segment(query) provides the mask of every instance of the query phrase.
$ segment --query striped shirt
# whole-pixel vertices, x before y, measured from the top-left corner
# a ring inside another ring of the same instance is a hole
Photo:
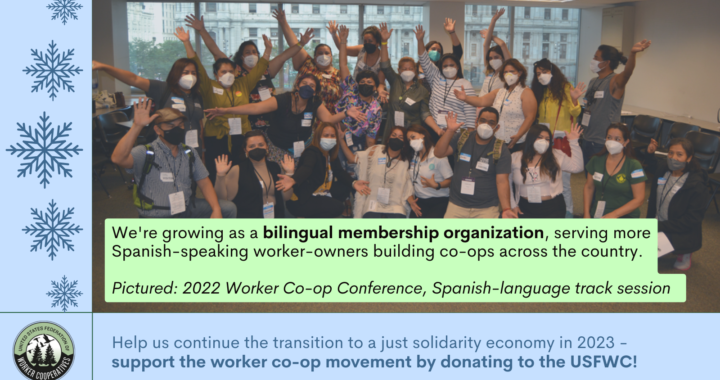
[[[475,127],[476,108],[460,100],[455,97],[454,90],[464,88],[468,97],[476,95],[471,83],[467,80],[459,77],[455,80],[447,80],[435,64],[430,59],[426,51],[419,59],[425,76],[425,81],[431,84],[430,112],[438,125],[445,130],[447,124],[442,121],[449,111],[457,113],[457,123],[465,123],[464,127]]]

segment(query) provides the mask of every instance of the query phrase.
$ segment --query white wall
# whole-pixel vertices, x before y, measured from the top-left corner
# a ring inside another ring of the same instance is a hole
[[[579,57],[578,60],[578,83],[583,82],[587,85],[592,78],[596,76],[590,69],[590,63],[597,49],[601,44],[602,18],[602,7],[596,8],[581,9],[580,31],[580,40],[578,50]]]
[[[716,123],[718,108],[720,108],[720,75],[716,72],[720,61],[720,23],[717,18],[720,14],[720,0],[655,0],[636,3],[635,22],[635,40],[652,39],[652,47],[639,55],[636,69],[627,87],[625,104],[636,106]]]
[[[450,35],[444,29],[444,24],[445,18],[450,18],[456,21],[455,32],[465,50],[464,38],[465,30],[464,26],[465,14],[465,2],[430,2],[425,5],[423,11],[423,25],[426,31],[425,43],[429,42],[431,38],[441,43],[445,53],[452,53],[452,43]]]

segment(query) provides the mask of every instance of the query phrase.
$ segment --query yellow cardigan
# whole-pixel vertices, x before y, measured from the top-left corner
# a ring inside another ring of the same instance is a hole
[[[246,76],[236,78],[231,88],[227,90],[220,84],[209,77],[197,55],[191,58],[198,66],[198,77],[203,104],[204,109],[219,108],[228,108],[249,103],[249,95],[268,68],[269,63],[266,59],[261,58],[253,69]],[[242,130],[243,134],[251,130],[251,126],[247,115],[219,115],[211,120],[207,120],[205,127],[205,136],[212,137],[220,139],[228,135],[230,129],[228,119],[230,117],[240,117],[242,120]],[[228,139],[228,148],[231,149],[231,139]]]
[[[551,96],[549,88],[545,90],[543,99],[538,106],[539,115],[538,119],[538,123],[545,123],[549,124],[549,129],[554,132],[555,130],[562,131],[569,133],[571,129],[571,115],[576,123],[581,111],[581,107],[579,101],[577,106],[573,105],[570,93],[572,86],[568,83],[565,88],[565,97],[562,102],[562,108],[558,114],[559,102]]]

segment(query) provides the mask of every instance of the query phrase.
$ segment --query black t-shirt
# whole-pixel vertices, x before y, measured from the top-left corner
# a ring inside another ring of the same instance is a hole
[[[278,105],[278,109],[273,114],[274,121],[268,130],[268,136],[274,145],[285,150],[292,148],[295,141],[305,141],[312,135],[312,125],[314,124],[318,109],[322,102],[315,97],[309,100],[304,111],[297,114],[292,112],[292,102],[293,92],[287,92],[275,97]]]

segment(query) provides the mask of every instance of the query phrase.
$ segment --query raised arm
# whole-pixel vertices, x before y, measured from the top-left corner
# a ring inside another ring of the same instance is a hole
[[[233,200],[237,194],[238,190],[239,166],[237,165],[233,166],[227,155],[221,155],[215,158],[216,171],[217,171],[215,184],[214,188],[218,198],[222,200]]]
[[[282,68],[285,62],[299,53],[304,50],[303,47],[312,39],[314,30],[312,28],[308,28],[305,33],[300,35],[300,42],[296,44],[291,46],[285,50],[269,62],[268,71],[271,77],[274,77]]]
[[[150,82],[148,79],[140,77],[133,73],[129,71],[124,70],[105,64],[92,60],[92,70],[101,70],[107,73],[111,76],[115,78],[128,85],[133,86],[140,89],[145,92],[149,92]]]
[[[131,152],[136,142],[137,138],[144,127],[149,124],[159,116],[156,112],[153,116],[149,116],[152,102],[149,98],[142,98],[133,106],[134,112],[134,117],[133,124],[128,132],[121,138],[113,152],[111,158],[112,162],[125,169],[133,168],[134,161]]]
[[[229,108],[216,108],[203,110],[207,115],[208,119],[212,119],[217,116],[229,114],[240,115],[260,115],[276,111],[278,106],[276,97],[272,97],[264,101],[237,106]]]
[[[496,96],[499,91],[499,89],[494,90],[485,95],[480,97],[474,96],[468,96],[464,87],[463,86],[462,91],[458,89],[453,90],[455,95],[457,99],[462,101],[475,107],[479,108],[492,106],[494,102]]]
[[[349,34],[348,28],[344,25],[339,25],[339,38],[340,42],[339,51],[339,64],[340,78],[344,81],[350,74],[349,68],[347,62],[347,38]]]
[[[613,92],[618,91],[624,91],[625,87],[631,76],[635,68],[636,62],[636,54],[645,50],[651,45],[651,41],[646,39],[640,42],[636,43],[633,47],[626,63],[624,71],[613,78],[615,82],[615,88]]]
[[[454,152],[452,146],[451,148],[450,143],[454,136],[457,130],[465,124],[463,123],[457,123],[457,115],[450,111],[446,118],[447,126],[447,131],[441,136],[436,145],[434,151],[435,156],[440,159],[446,157],[452,156]]]
[[[505,9],[501,8],[494,14],[488,27],[486,35],[484,36],[485,40],[483,46],[483,55],[482,59],[484,61],[491,46],[491,41],[494,41],[494,30],[497,20],[505,13]],[[506,60],[511,58],[510,56],[505,54],[507,50],[507,47],[503,48],[503,54]],[[484,62],[487,68],[490,62]],[[505,45],[504,41],[501,46]]]
[[[441,74],[435,63],[431,61],[425,49],[424,40],[425,32],[421,24],[416,27],[415,31],[418,47],[418,51],[419,61],[424,73],[426,77],[425,79],[432,85],[437,79]]]
[[[190,27],[196,30],[196,33],[199,33],[205,45],[213,56],[214,60],[217,60],[221,58],[228,58],[226,54],[222,52],[205,28],[204,23],[204,16],[202,16],[198,19],[195,15],[191,14],[185,17],[186,26]]]
[[[288,46],[298,45],[298,41],[297,37],[288,24],[284,10],[280,9],[273,10],[273,17],[278,20],[278,23],[283,32],[283,35]],[[299,70],[310,55],[302,48],[297,54],[293,55],[292,59],[294,70]]]
[[[444,24],[444,29],[450,34],[453,47],[462,45],[461,44],[461,43],[455,32],[455,25],[456,21],[449,18],[446,18]]]
[[[186,52],[187,58],[191,58],[195,57],[196,53],[192,46],[190,42],[189,33],[181,27],[177,27],[174,34],[183,44],[185,48]]]
[[[338,143],[346,158],[348,163],[352,164],[356,164],[356,158],[355,154],[348,146],[345,140],[345,133],[340,126],[340,123],[336,123],[335,126],[336,132],[338,136]]]
[[[333,39],[335,46],[340,50],[340,39],[338,35],[338,25],[336,21],[330,21],[326,28],[329,32]],[[348,56],[357,57],[362,49],[364,45],[354,45],[352,46],[347,46],[347,52]]]

